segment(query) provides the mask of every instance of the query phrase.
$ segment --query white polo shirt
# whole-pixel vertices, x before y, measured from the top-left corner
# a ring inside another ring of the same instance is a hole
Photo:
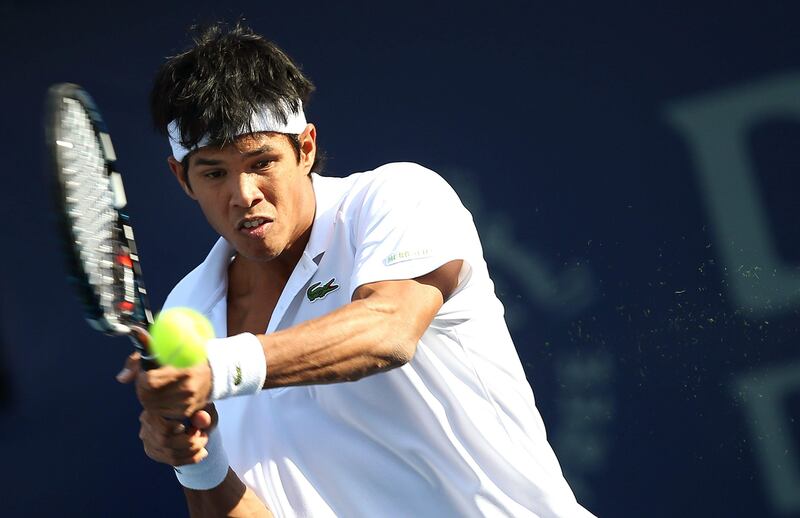
[[[348,303],[357,287],[374,281],[416,278],[456,258],[465,261],[457,287],[422,337],[412,360],[402,367],[353,382],[271,389],[252,395],[218,401],[219,426],[232,468],[279,517],[467,517],[471,516],[572,517],[592,516],[576,502],[551,448],[531,390],[504,321],[502,305],[495,295],[472,218],[448,184],[435,173],[413,163],[395,163],[344,178],[312,177],[317,206],[309,243],[278,301],[265,332],[270,333],[328,313]],[[183,279],[171,293],[164,307],[190,306],[209,316],[219,336],[227,336],[227,269],[235,250],[221,238],[203,263]]]

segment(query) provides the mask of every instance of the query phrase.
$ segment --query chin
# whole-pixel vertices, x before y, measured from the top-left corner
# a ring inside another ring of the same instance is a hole
[[[267,262],[272,260],[279,256],[281,252],[277,248],[266,243],[249,240],[243,242],[240,238],[229,242],[233,244],[238,255],[248,260],[260,262]]]
[[[238,254],[246,259],[253,261],[260,262],[268,262],[273,260],[280,255],[279,253],[271,250],[266,249],[258,250],[254,250],[251,248],[237,249]]]

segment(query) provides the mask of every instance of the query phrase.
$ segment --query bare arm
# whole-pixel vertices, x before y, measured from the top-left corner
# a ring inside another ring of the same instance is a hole
[[[353,381],[372,374],[398,367],[411,360],[416,350],[416,344],[444,302],[456,287],[462,261],[458,260],[446,264],[428,274],[413,280],[382,281],[361,286],[355,291],[352,302],[324,316],[269,335],[259,335],[268,367],[268,374],[264,387],[269,388],[282,386]]]
[[[191,518],[216,518],[224,516],[231,518],[269,518],[273,515],[257,495],[240,480],[233,470],[229,468],[227,476],[221,484],[210,490],[196,490],[183,488]]]

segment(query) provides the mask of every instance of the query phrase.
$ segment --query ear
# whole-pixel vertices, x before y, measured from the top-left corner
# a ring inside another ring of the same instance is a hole
[[[317,147],[316,146],[316,127],[312,124],[308,124],[303,132],[298,137],[300,142],[301,160],[301,164],[306,167],[309,173],[315,159]]]
[[[167,160],[170,169],[183,190],[191,199],[195,200],[197,199],[188,183],[188,178],[186,173],[184,170],[182,163],[177,160],[171,155]]]

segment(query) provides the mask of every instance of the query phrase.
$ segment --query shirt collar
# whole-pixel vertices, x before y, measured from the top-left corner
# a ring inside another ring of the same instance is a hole
[[[182,281],[169,297],[178,294],[176,301],[167,301],[168,305],[184,305],[192,307],[207,315],[217,302],[225,295],[227,288],[227,269],[235,250],[224,238],[220,237],[214,245],[204,261]]]
[[[343,186],[337,185],[336,181],[341,179],[320,176],[313,172],[311,176],[316,202],[315,214],[311,232],[304,254],[313,260],[328,249],[333,232],[333,227],[343,193]]]

